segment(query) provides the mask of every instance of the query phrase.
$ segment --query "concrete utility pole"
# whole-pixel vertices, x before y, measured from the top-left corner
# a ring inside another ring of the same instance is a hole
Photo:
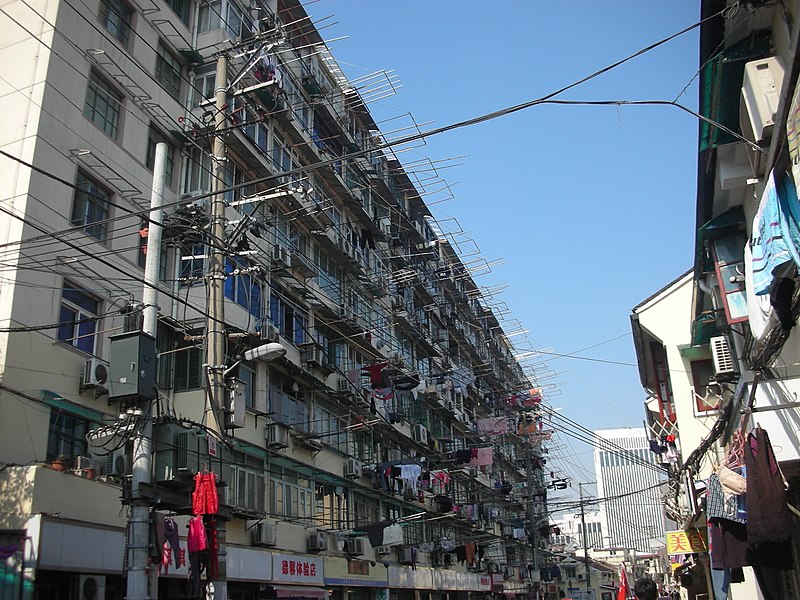
[[[225,403],[226,336],[224,320],[224,286],[225,208],[224,197],[221,191],[225,188],[225,177],[226,146],[221,133],[226,124],[226,111],[228,98],[227,72],[228,64],[226,55],[221,55],[217,60],[215,96],[215,134],[213,142],[213,192],[210,214],[210,233],[208,289],[206,364],[208,378],[208,399],[207,424],[211,431],[220,436],[224,435]],[[217,535],[218,567],[216,577],[212,580],[215,600],[227,600],[226,528],[223,520],[217,519]]]
[[[153,597],[149,592],[148,578],[150,501],[141,493],[141,486],[151,484],[152,440],[152,417],[150,407],[141,406],[142,425],[134,439],[131,466],[131,509],[129,519],[128,566],[126,596],[127,600],[143,600]],[[149,218],[143,294],[143,332],[156,339],[158,312],[158,282],[162,231],[163,197],[166,179],[167,145],[159,142],[155,148],[154,170]]]
[[[538,568],[537,556],[539,536],[538,525],[534,508],[533,497],[534,484],[533,467],[533,458],[534,446],[529,444],[526,455],[527,500],[528,516],[528,520],[532,528],[531,535],[533,539],[532,550],[532,566],[534,570]]]
[[[590,561],[588,553],[588,539],[585,520],[585,512],[583,498],[583,487],[584,483],[579,483],[579,500],[581,515],[582,538],[584,554],[584,561],[586,573],[586,579],[585,577],[587,594],[590,589]]]

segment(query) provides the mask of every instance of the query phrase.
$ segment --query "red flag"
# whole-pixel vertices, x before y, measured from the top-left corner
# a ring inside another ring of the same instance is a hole
[[[620,582],[619,587],[617,593],[617,600],[627,600],[629,596],[630,591],[626,572],[623,565],[620,569]]]

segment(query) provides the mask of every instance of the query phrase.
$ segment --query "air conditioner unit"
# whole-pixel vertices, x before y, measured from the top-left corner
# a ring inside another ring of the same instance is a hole
[[[577,579],[580,580],[584,580],[585,578],[585,574],[583,573],[578,573],[576,576]]]
[[[324,363],[324,356],[323,349],[318,346],[315,345],[304,348],[302,351],[302,359],[307,365],[314,366],[322,366]]]
[[[384,545],[380,545],[375,548],[375,553],[379,556],[383,556],[391,553],[393,547]]]
[[[346,239],[342,236],[343,237],[339,237],[339,249],[347,256],[352,256],[352,244]]]
[[[444,566],[444,555],[438,552],[431,555],[431,565],[435,567],[439,567]]]
[[[99,466],[99,474],[115,478],[116,479],[122,479],[131,474],[130,459],[127,455],[125,447],[116,450],[108,454],[99,454],[92,456]]]
[[[272,255],[272,260],[279,265],[287,268],[291,266],[291,255],[288,249],[283,246],[277,244],[273,246]]]
[[[259,523],[251,529],[251,544],[258,546],[277,546],[277,526],[273,524]]]
[[[361,462],[354,458],[350,458],[345,461],[344,466],[344,476],[350,478],[357,478],[361,477],[362,473],[362,466]]]
[[[266,322],[261,325],[260,336],[262,341],[271,342],[279,342],[280,332],[277,326]]]
[[[414,562],[414,554],[412,548],[408,548],[400,547],[398,550],[398,558],[400,563],[410,564]]]
[[[412,439],[416,442],[427,446],[428,440],[428,430],[424,425],[420,424],[414,424],[411,429]]]
[[[327,549],[327,534],[322,531],[316,531],[310,533],[307,538],[307,550],[310,552],[319,552]]]
[[[364,554],[364,538],[348,538],[346,544],[346,551],[348,555],[357,556]]]
[[[346,393],[351,391],[351,386],[349,380],[344,376],[340,376],[337,382],[337,391],[341,393]]]
[[[716,336],[709,339],[716,380],[724,380],[732,378],[736,374],[734,360],[727,341],[726,337],[722,336]]]
[[[85,364],[81,380],[81,389],[94,388],[104,388],[108,380],[108,364],[94,357],[87,360]]]
[[[78,585],[79,587],[77,597],[83,600],[105,600],[106,577],[101,575],[84,575],[79,576]]]
[[[285,425],[277,423],[266,424],[265,431],[265,442],[267,447],[274,448],[287,448],[289,445],[289,429]]]
[[[741,92],[740,115],[740,125],[743,137],[763,148],[767,146],[771,138],[785,74],[783,64],[776,56],[749,62],[745,66]],[[759,176],[764,175],[764,154],[748,147],[748,155],[754,175]]]
[[[506,578],[510,578],[514,577],[515,573],[515,567],[511,566],[506,566],[504,569],[504,574]]]

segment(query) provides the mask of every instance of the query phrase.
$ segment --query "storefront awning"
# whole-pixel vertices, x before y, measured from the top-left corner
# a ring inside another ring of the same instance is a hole
[[[275,593],[277,598],[313,599],[316,600],[325,600],[326,596],[326,590],[323,588],[310,587],[292,586],[274,586]]]

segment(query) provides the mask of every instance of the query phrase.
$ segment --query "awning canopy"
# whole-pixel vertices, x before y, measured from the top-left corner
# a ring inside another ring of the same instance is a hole
[[[273,586],[277,598],[287,598],[306,599],[325,600],[326,596],[326,590],[323,588],[295,586]]]

